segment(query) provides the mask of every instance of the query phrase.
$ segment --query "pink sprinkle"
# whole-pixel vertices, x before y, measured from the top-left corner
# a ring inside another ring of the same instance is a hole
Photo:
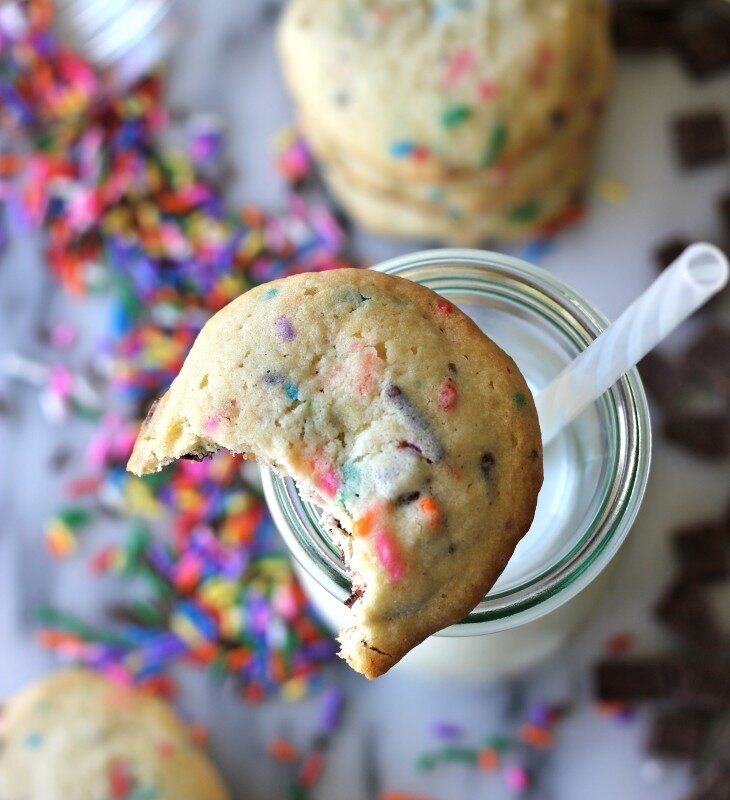
[[[511,765],[506,768],[505,773],[505,780],[508,787],[517,792],[524,792],[529,786],[529,775],[525,768],[517,765]]]
[[[203,429],[206,433],[210,433],[215,431],[219,427],[220,423],[220,418],[214,417],[209,417],[204,420],[203,425]]]
[[[70,395],[73,382],[72,374],[68,368],[60,364],[52,365],[49,381],[49,385],[52,391],[64,399]]]
[[[448,382],[439,387],[437,401],[439,409],[443,411],[450,411],[454,409],[458,402],[458,393],[456,388],[452,383]]]
[[[489,100],[494,98],[497,93],[497,86],[495,82],[490,80],[484,80],[479,82],[478,87],[478,95],[481,100]]]
[[[59,323],[52,328],[50,334],[51,343],[55,348],[64,349],[70,347],[76,341],[77,335],[76,329],[68,323]]]
[[[468,70],[473,66],[475,59],[473,51],[467,48],[455,52],[447,65],[443,78],[443,85],[449,88],[453,87]]]
[[[318,487],[330,496],[334,496],[339,488],[340,483],[338,475],[334,469],[329,469],[318,477]]]
[[[390,580],[396,582],[402,578],[405,570],[404,564],[396,542],[391,534],[387,530],[381,529],[372,534],[377,554]]]

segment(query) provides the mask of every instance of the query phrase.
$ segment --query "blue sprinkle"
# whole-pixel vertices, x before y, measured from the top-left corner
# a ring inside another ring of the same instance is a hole
[[[298,400],[298,387],[291,381],[287,380],[284,384],[284,391],[287,398],[291,401]]]
[[[391,143],[390,150],[391,155],[397,158],[406,157],[412,154],[415,148],[413,143],[407,140],[398,140]]]
[[[41,746],[43,741],[42,736],[36,732],[32,732],[27,735],[26,740],[26,746],[32,749],[36,749]]]
[[[273,298],[278,295],[279,291],[278,287],[273,286],[268,288],[264,294],[264,299],[269,300]]]
[[[525,260],[533,262],[538,262],[552,251],[555,246],[554,240],[549,238],[537,238],[527,243],[520,251],[519,257]]]

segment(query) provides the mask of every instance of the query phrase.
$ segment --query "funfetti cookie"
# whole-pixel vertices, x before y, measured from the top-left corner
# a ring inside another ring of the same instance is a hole
[[[340,632],[341,654],[353,668],[371,678],[385,672],[419,642],[473,610],[494,582],[532,521],[542,477],[541,439],[533,399],[515,363],[454,305],[419,284],[374,271],[343,269],[286,278],[250,290],[214,316],[203,328],[173,385],[152,409],[141,430],[127,468],[137,474],[152,473],[178,457],[202,457],[222,447],[256,459],[295,479],[302,494],[324,508],[353,580],[352,624]]]
[[[116,684],[92,672],[80,669],[68,669],[28,687],[9,699],[0,712],[0,799],[5,800],[228,800],[229,794],[209,758],[189,736],[186,728],[165,701],[136,690]]]

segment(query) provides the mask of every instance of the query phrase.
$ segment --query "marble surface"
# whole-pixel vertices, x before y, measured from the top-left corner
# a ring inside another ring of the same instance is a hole
[[[427,775],[416,771],[413,759],[430,744],[429,723],[437,717],[462,724],[472,739],[514,725],[532,700],[573,701],[577,710],[560,726],[556,746],[534,763],[542,779],[530,797],[560,800],[671,800],[682,797],[690,781],[683,767],[667,766],[658,782],[647,781],[640,747],[646,731],[644,712],[623,726],[596,713],[589,703],[589,664],[609,634],[628,628],[636,633],[642,650],[649,651],[668,643],[647,612],[672,569],[667,534],[672,526],[720,512],[727,499],[730,466],[707,466],[658,440],[646,497],[608,595],[590,622],[558,657],[525,675],[495,685],[467,686],[416,679],[394,672],[371,685],[337,664],[331,668],[332,679],[346,690],[349,700],[345,724],[332,749],[325,775],[314,796],[321,800],[374,798],[383,789],[417,792],[438,800],[510,796],[501,779],[455,765]],[[666,120],[681,110],[719,104],[729,113],[730,78],[719,78],[699,86],[689,83],[669,56],[620,61],[615,95],[601,142],[596,174],[618,178],[629,185],[630,201],[618,206],[597,198],[589,221],[562,237],[543,264],[614,316],[654,277],[650,248],[660,238],[679,231],[709,237],[719,234],[713,201],[728,185],[728,165],[682,175],[673,157]],[[91,431],[83,421],[54,427],[40,415],[34,391],[0,377],[0,394],[13,405],[13,417],[0,420],[0,697],[54,666],[33,641],[33,608],[49,602],[76,610],[93,619],[123,589],[115,579],[91,580],[83,558],[60,564],[51,560],[42,547],[42,522],[62,501],[60,482],[49,463],[60,446],[81,450]],[[277,71],[272,32],[273,4],[227,0],[190,1],[183,43],[173,58],[171,97],[176,106],[221,114],[228,127],[231,159],[236,169],[232,198],[276,205],[283,189],[265,156],[271,135],[292,117]],[[314,699],[294,705],[275,701],[251,709],[232,697],[230,687],[214,685],[198,674],[182,673],[184,708],[212,725],[211,746],[238,799],[267,800],[283,796],[288,774],[265,755],[265,741],[278,734],[304,744],[313,726]],[[106,324],[104,299],[68,301],[45,274],[38,238],[24,234],[15,238],[0,260],[0,353],[11,350],[46,359],[36,333],[40,324],[70,319],[84,332],[74,354],[81,361]],[[418,247],[418,243],[394,243],[357,233],[357,246],[366,259],[376,260]]]

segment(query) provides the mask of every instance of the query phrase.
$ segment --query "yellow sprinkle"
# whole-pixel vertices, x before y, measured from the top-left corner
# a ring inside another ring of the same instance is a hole
[[[224,608],[219,611],[220,616],[220,620],[219,624],[221,636],[227,639],[236,639],[241,633],[243,622],[243,617],[240,608],[236,607]]]
[[[214,578],[207,581],[201,589],[200,594],[203,601],[208,605],[218,608],[224,608],[236,601],[238,590],[238,585],[235,581],[227,580],[220,578]]]
[[[298,700],[305,696],[307,692],[307,684],[300,678],[293,678],[282,685],[281,692],[284,699],[292,701]]]
[[[607,177],[603,177],[598,180],[597,185],[597,190],[600,196],[606,201],[617,205],[626,202],[629,197],[629,188],[623,183],[615,179]]]
[[[175,614],[171,617],[170,624],[171,629],[175,633],[187,643],[194,647],[198,646],[205,641],[199,630],[193,625],[189,619],[180,615]]]
[[[129,512],[138,514],[148,517],[159,517],[162,513],[163,509],[160,503],[156,499],[150,488],[140,479],[136,478],[131,478],[126,481],[124,488],[125,501]]]

